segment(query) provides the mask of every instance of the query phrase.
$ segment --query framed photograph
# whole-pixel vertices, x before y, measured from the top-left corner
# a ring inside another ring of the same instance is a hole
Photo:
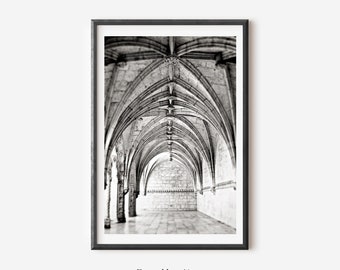
[[[92,20],[92,215],[91,233],[92,237],[92,249],[248,249],[248,20]]]

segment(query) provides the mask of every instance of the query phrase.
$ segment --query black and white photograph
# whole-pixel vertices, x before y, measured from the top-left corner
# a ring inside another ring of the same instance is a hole
[[[96,110],[102,109],[104,124],[97,127],[103,129],[104,141],[102,155],[104,168],[100,195],[102,219],[97,225],[105,235],[114,239],[124,239],[124,235],[138,239],[144,235],[148,239],[177,239],[178,236],[197,237],[203,236],[211,242],[222,235],[234,240],[245,231],[242,220],[244,212],[244,180],[237,168],[244,159],[237,159],[243,144],[244,100],[237,92],[245,93],[243,87],[236,87],[242,72],[237,73],[237,63],[243,59],[237,49],[239,36],[227,35],[195,36],[130,36],[104,35],[102,45],[104,54],[96,57],[103,57],[102,66],[96,66],[104,71],[104,90],[103,105]],[[206,244],[205,240],[195,240],[196,244]],[[241,136],[236,136],[238,130]]]
[[[220,0],[198,1],[191,0],[69,1],[18,0],[0,1],[1,39],[0,45],[1,133],[0,145],[1,161],[0,177],[1,249],[0,270],[57,270],[70,269],[93,270],[236,270],[339,269],[340,217],[339,212],[340,94],[339,65],[340,61],[339,6],[338,1],[281,1],[249,0],[227,1]]]

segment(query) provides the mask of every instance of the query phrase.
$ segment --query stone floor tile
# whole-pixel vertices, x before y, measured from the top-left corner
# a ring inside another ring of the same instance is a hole
[[[155,212],[157,211],[149,212],[145,211],[134,217],[127,217],[126,223],[119,223],[111,222],[111,228],[105,230],[105,233],[112,234],[235,234],[236,232],[235,228],[231,227],[200,212],[196,211],[169,211],[167,212],[163,211]]]

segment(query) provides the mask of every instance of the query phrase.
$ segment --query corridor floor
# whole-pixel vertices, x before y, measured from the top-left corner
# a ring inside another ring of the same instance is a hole
[[[126,223],[117,223],[113,221],[111,223],[111,228],[105,230],[105,233],[112,234],[232,234],[236,233],[235,229],[229,226],[198,211],[170,211],[168,212],[143,212],[135,217],[127,217]]]

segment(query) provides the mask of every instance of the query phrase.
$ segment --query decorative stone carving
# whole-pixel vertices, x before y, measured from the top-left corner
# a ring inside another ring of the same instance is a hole
[[[164,63],[168,65],[179,65],[179,61],[178,57],[174,56],[168,56],[164,58]]]

